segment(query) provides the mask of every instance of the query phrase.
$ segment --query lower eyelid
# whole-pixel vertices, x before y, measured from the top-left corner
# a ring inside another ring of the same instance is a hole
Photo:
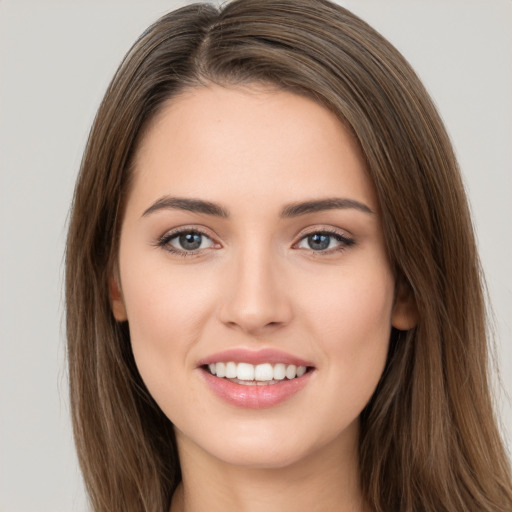
[[[202,237],[200,246],[201,244],[202,246],[205,241],[205,239],[208,240],[209,246],[213,246],[214,242],[211,238],[203,234],[198,233],[194,233],[194,234],[198,234]],[[178,247],[174,247],[178,250],[182,250],[187,252],[191,252],[198,251],[209,247],[200,247],[196,249],[192,249],[188,250]],[[181,234],[178,234],[173,236],[169,239],[168,244],[172,245],[173,240],[174,241],[179,241]]]
[[[354,245],[355,243],[354,239],[351,238],[344,234],[338,232],[334,232],[325,230],[319,230],[315,231],[312,231],[308,233],[302,235],[299,239],[293,246],[298,246],[301,242],[307,240],[307,238],[313,235],[319,234],[320,235],[325,235],[335,239],[339,244],[339,246],[346,247]],[[326,252],[330,249],[328,249],[323,252]],[[322,252],[321,250],[317,252]]]
[[[175,231],[168,232],[160,237],[155,241],[154,245],[175,253],[185,255],[190,255],[198,254],[205,250],[212,248],[220,248],[221,246],[214,238],[205,232],[196,228],[191,228],[187,229],[179,229]],[[341,251],[355,244],[355,240],[347,235],[337,232],[325,230],[316,230],[302,235],[297,242],[293,244],[293,248],[304,249],[319,254],[323,253],[327,254]],[[208,247],[188,250],[173,246],[170,242],[176,239],[182,234],[195,233],[209,240]],[[336,246],[324,249],[320,249],[316,250],[309,247],[297,247],[310,236],[316,234],[325,235],[335,239],[338,242]]]
[[[210,235],[199,229],[190,228],[188,229],[181,229],[169,232],[166,233],[157,239],[154,245],[166,249],[170,252],[192,254],[203,250],[210,247],[194,250],[188,250],[182,249],[178,247],[174,247],[170,242],[176,239],[180,236],[186,234],[197,234],[202,236],[210,241],[210,246],[214,246],[219,245]]]

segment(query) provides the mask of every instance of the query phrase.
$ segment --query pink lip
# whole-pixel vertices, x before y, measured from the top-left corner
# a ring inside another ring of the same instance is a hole
[[[265,363],[275,364],[280,363],[288,365],[292,364],[298,366],[313,366],[312,363],[287,353],[271,348],[266,348],[255,350],[251,350],[244,348],[232,348],[211,355],[199,361],[197,367],[219,362],[229,362],[231,361],[236,363],[243,362],[249,363],[255,365]]]
[[[314,371],[308,371],[303,376],[289,380],[280,381],[279,383],[266,385],[246,385],[238,384],[227,379],[217,377],[211,374],[205,368],[200,368],[201,376],[212,391],[219,397],[228,403],[240,407],[254,409],[259,409],[268,408],[280,404],[300,391],[309,381]]]
[[[197,365],[203,379],[213,393],[228,403],[239,407],[255,409],[268,408],[280,404],[300,391],[309,381],[314,371],[308,371],[303,376],[289,380],[285,379],[274,384],[260,385],[243,385],[224,378],[220,378],[213,375],[204,367],[210,364],[220,362],[244,362],[255,365],[265,363],[275,364],[280,363],[288,365],[314,367],[310,362],[290,354],[271,348],[265,348],[254,350],[243,348],[232,348],[213,354],[199,361]]]

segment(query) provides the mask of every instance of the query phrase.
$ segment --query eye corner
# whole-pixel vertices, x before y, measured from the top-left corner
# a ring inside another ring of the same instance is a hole
[[[301,234],[297,242],[293,244],[292,248],[301,250],[305,250],[317,255],[327,255],[340,252],[353,246],[357,243],[354,238],[338,230],[325,228],[318,228]]]
[[[158,248],[162,249],[168,253],[181,257],[199,256],[204,255],[205,251],[212,249],[216,250],[222,248],[222,244],[216,240],[213,236],[202,229],[194,226],[186,226],[167,231],[164,234],[157,238],[153,245]]]

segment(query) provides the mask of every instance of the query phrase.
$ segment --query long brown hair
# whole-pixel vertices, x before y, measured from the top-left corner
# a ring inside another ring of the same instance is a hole
[[[225,85],[261,82],[310,97],[335,113],[358,139],[378,196],[388,254],[398,280],[408,286],[415,299],[419,316],[418,326],[406,332],[393,330],[387,365],[376,392],[361,415],[360,452],[360,478],[364,496],[373,510],[381,512],[430,511],[512,511],[511,471],[496,427],[489,389],[485,313],[480,270],[466,198],[451,144],[434,106],[418,78],[400,53],[372,28],[345,9],[326,0],[236,0],[219,9],[207,4],[190,5],[162,17],[139,38],[122,62],[103,99],[89,137],[75,191],[68,236],[66,258],[67,333],[73,424],[79,459],[94,511],[166,511],[181,477],[172,424],[159,409],[138,375],[131,350],[128,324],[116,322],[111,311],[108,286],[117,255],[120,224],[135,151],[145,129],[165,101],[187,88],[216,83]]]

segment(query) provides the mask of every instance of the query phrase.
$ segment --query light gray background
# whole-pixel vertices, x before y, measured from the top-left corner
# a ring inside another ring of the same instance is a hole
[[[0,512],[34,512],[83,511],[87,509],[70,433],[63,332],[62,265],[67,213],[84,143],[100,99],[123,54],[142,31],[159,16],[185,2],[155,0],[83,1],[0,0],[0,412]],[[496,319],[498,355],[505,391],[512,394],[512,29],[512,2],[508,0],[355,0],[341,2],[382,31],[405,55],[419,73],[437,103],[451,135],[465,176]],[[497,394],[503,425],[512,425],[512,412],[503,390]],[[512,428],[506,434],[507,444],[512,447]]]

